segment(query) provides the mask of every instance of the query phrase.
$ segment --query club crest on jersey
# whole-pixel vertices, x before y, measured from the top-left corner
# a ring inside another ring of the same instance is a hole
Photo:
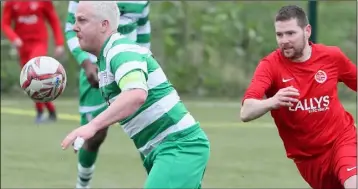
[[[36,10],[38,7],[38,3],[37,2],[34,2],[30,3],[30,9],[32,10]]]
[[[319,83],[324,83],[327,79],[327,75],[324,71],[320,70],[315,74],[315,80]]]

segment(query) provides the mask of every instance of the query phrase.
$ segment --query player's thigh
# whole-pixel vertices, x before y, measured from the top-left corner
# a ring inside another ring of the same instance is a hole
[[[17,50],[19,57],[20,65],[21,69],[30,59],[31,55],[31,47],[29,47],[29,45],[24,44],[23,46],[17,49]]]
[[[325,153],[315,157],[296,162],[296,165],[303,179],[314,189],[338,189],[342,188],[338,180],[332,173],[330,165],[330,161],[332,153],[331,151],[330,151],[325,152]]]
[[[202,179],[206,168],[209,157],[210,149],[209,144],[206,140],[202,142],[194,143],[186,142],[173,142],[165,144],[160,148],[158,153],[155,157],[153,165],[146,180],[144,188],[191,188],[193,189],[200,188]]]
[[[357,140],[356,135],[357,134],[354,133],[343,136],[343,140],[335,146],[334,151],[333,159],[332,164],[334,172],[336,176],[339,180],[342,185],[344,185],[344,182],[349,178],[355,175],[357,175]]]

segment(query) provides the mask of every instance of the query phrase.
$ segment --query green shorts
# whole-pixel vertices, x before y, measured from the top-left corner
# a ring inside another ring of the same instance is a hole
[[[170,189],[168,188],[194,189],[201,188],[201,182],[203,178],[210,154],[210,144],[206,135],[202,129],[198,126],[194,126],[183,131],[169,135],[165,141],[164,141],[144,159],[144,166],[148,172],[148,176],[144,186],[144,188],[163,188]]]
[[[84,113],[80,113],[81,118],[80,119],[80,125],[82,126],[88,123],[89,122],[98,115],[102,112],[108,107],[106,106],[105,106],[101,108],[91,112]]]

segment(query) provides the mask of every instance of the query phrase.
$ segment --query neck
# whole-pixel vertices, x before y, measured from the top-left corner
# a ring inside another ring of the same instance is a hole
[[[296,59],[292,60],[294,62],[304,62],[308,60],[311,56],[312,51],[312,47],[311,47],[308,42],[303,50],[302,55],[302,56]]]
[[[101,45],[95,47],[99,47],[97,48],[92,52],[89,52],[95,55],[97,57],[99,57],[103,46],[108,38],[110,38],[115,32],[116,34],[115,30],[114,32],[109,32],[104,35],[101,36],[101,38],[99,38],[99,44]]]

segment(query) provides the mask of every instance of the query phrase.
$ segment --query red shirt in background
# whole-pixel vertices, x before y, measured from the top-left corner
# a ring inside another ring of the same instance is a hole
[[[300,95],[298,103],[294,103],[293,108],[282,107],[276,110],[272,110],[271,114],[278,129],[280,137],[282,138],[286,151],[288,157],[293,159],[314,156],[319,154],[331,148],[336,138],[343,134],[352,132],[355,136],[354,118],[345,110],[338,97],[337,86],[338,82],[343,82],[352,90],[357,91],[357,66],[350,61],[342,52],[338,47],[329,46],[309,43],[312,47],[312,54],[309,60],[301,63],[292,62],[281,55],[281,51],[278,49],[266,57],[262,59],[255,71],[253,78],[244,96],[243,101],[250,98],[257,99],[261,99],[266,95],[268,99],[273,96],[282,88],[292,86],[299,90]]]
[[[61,27],[61,23],[52,2],[50,1],[5,1],[3,9],[3,13],[1,23],[1,27],[4,33],[9,39],[10,41],[14,41],[15,39],[20,38],[26,45],[26,41],[36,41],[43,42],[47,43],[48,39],[48,35],[46,26],[45,22],[47,20],[51,27],[53,31],[55,39],[56,46],[63,46],[64,42],[64,38]],[[14,30],[11,26],[14,21]]]

